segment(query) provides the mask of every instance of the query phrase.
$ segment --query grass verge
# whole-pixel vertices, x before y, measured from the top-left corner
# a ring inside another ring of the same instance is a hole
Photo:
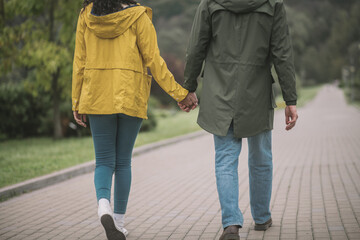
[[[340,89],[342,89],[347,102],[349,104],[352,106],[353,106],[359,110],[360,110],[360,100],[352,100],[351,97],[351,90],[348,88],[343,87]],[[359,99],[359,97],[356,98]]]
[[[324,85],[316,85],[318,86],[305,87],[301,88],[298,93],[298,97],[297,106],[299,108],[304,106],[309,102],[316,96],[318,92],[322,87]],[[278,109],[281,109],[286,107],[286,105],[281,95],[276,97],[276,102],[278,106]]]
[[[84,137],[82,138],[71,138],[54,141],[50,138],[34,138],[19,140],[13,140],[0,142],[0,188],[60,170],[94,159],[94,151],[91,137]],[[158,120],[158,124],[155,130],[148,132],[140,133],[137,139],[135,146],[139,146],[150,143],[173,137],[200,130],[200,128],[196,123],[198,109],[188,113],[175,111]]]

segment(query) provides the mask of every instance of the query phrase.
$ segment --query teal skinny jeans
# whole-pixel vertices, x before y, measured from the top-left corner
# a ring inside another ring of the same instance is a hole
[[[94,178],[97,200],[104,198],[108,199],[110,202],[111,193],[112,177],[115,173],[114,184],[114,213],[125,214],[131,185],[131,160],[134,144],[142,123],[142,119],[121,114],[113,114],[111,115],[89,115],[90,125],[94,144],[96,160],[96,165]]]

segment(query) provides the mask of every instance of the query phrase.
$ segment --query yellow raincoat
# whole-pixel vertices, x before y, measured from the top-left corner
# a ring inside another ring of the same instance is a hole
[[[118,12],[103,16],[96,16],[91,14],[92,4],[90,4],[80,14],[78,21],[76,36],[76,43],[73,67],[72,92],[72,110],[77,111],[81,114],[111,114],[120,113],[145,119],[147,118],[147,104],[150,92],[151,78],[147,73],[147,68],[149,68],[154,78],[163,89],[177,102],[181,101],[187,96],[188,91],[180,86],[175,80],[161,56],[158,47],[156,33],[151,20],[152,16],[151,9],[137,5]]]

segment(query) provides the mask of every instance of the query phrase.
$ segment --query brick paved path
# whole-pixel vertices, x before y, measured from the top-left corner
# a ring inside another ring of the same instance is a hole
[[[292,132],[285,132],[283,111],[277,111],[275,131],[273,135],[274,174],[272,202],[271,206],[274,225],[266,233],[252,231],[253,224],[249,207],[246,140],[240,160],[240,205],[244,213],[245,223],[240,233],[241,239],[360,239],[360,111],[346,105],[342,93],[333,86],[325,86],[312,103],[299,110],[299,123]],[[215,186],[213,141],[211,134],[162,148],[142,155],[133,159],[133,182],[127,215],[127,227],[130,233],[128,239],[177,239],[218,239],[222,231],[220,223],[220,210]],[[0,204],[0,239],[106,239],[98,220],[93,182],[93,174],[87,174],[47,188],[23,195]]]

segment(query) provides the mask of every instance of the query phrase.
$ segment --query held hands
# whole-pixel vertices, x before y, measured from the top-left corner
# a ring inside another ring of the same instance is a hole
[[[286,106],[285,111],[285,115],[286,129],[287,131],[292,129],[295,125],[298,118],[297,110],[295,105],[289,105],[291,106]]]
[[[78,124],[81,126],[85,127],[86,129],[87,125],[85,124],[86,122],[86,114],[79,114],[78,111],[73,111],[73,115],[75,120],[77,123]]]
[[[180,102],[178,102],[178,105],[183,111],[188,112],[191,110],[193,110],[197,107],[198,103],[198,100],[196,95],[195,92],[189,92],[185,99]]]

